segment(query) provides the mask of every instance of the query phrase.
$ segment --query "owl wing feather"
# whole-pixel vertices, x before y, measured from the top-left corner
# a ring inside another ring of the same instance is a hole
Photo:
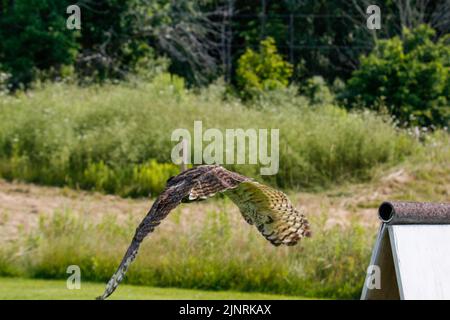
[[[211,197],[215,195],[219,192],[223,192],[232,189],[237,188],[241,182],[250,180],[249,178],[227,170],[221,167],[217,167],[212,170],[205,173],[202,178],[197,181],[190,191],[188,197],[183,200],[186,202],[204,200]]]
[[[251,224],[255,225],[265,238],[270,241],[273,245],[277,246],[281,244],[288,245],[295,245],[300,239],[311,235],[309,224],[305,216],[294,207],[286,195],[282,192],[254,181],[243,181],[237,188],[229,190],[225,193],[237,205],[246,221]]]

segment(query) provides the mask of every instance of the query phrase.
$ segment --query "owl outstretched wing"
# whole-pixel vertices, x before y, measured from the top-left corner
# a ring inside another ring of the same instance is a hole
[[[124,256],[117,270],[107,284],[104,294],[96,298],[102,300],[113,293],[122,280],[130,265],[136,257],[140,245],[144,238],[153,231],[170,212],[182,202],[186,202],[202,200],[212,196],[219,192],[235,188],[242,182],[250,179],[241,175],[227,170],[222,167],[213,165],[205,165],[190,169],[168,180],[165,190],[159,196],[155,201],[147,214],[137,228],[131,243]]]
[[[277,246],[281,244],[288,245],[295,245],[300,239],[311,235],[309,224],[305,216],[298,210],[294,207],[286,195],[282,192],[254,181],[243,181],[237,188],[231,189],[225,192],[238,207],[246,221],[251,224],[255,225],[265,238],[270,241],[273,245]]]

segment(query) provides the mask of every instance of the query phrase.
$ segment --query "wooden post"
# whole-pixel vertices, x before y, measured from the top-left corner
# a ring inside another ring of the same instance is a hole
[[[265,38],[266,34],[266,7],[267,5],[266,0],[262,0],[261,3],[261,8],[260,19],[261,23],[260,28],[260,40],[262,40]]]
[[[289,15],[289,59],[291,64],[294,64],[294,16],[291,12]]]
[[[180,166],[180,171],[182,172],[187,170],[188,157],[188,153],[187,151],[188,145],[187,140],[183,138],[182,141],[182,160]]]

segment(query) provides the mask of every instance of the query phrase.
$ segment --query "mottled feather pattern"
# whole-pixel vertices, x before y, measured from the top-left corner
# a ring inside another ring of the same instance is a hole
[[[203,200],[216,194],[222,192],[231,198],[240,210],[245,220],[249,223],[256,226],[266,239],[276,246],[281,244],[288,245],[294,245],[303,237],[310,235],[309,226],[307,221],[303,214],[293,207],[291,203],[284,193],[263,185],[237,173],[229,171],[220,166],[214,165],[204,165],[187,170],[176,176],[169,179],[165,189],[155,201],[147,214],[137,228],[131,243],[124,256],[117,270],[107,284],[104,294],[96,299],[105,299],[112,294],[123,279],[130,265],[136,257],[141,243],[145,237],[153,231],[170,212],[182,202],[187,202]]]
[[[237,189],[226,192],[232,200],[239,208],[246,221],[255,225],[262,235],[274,245],[294,245],[303,237],[309,237],[311,234],[308,221],[305,216],[298,211],[291,203],[285,194],[272,188],[253,181],[245,181]]]
[[[213,196],[217,193],[236,188],[241,182],[249,180],[249,178],[243,176],[230,171],[225,170],[221,167],[216,167],[205,174],[196,184],[191,190],[189,194],[189,201],[206,199]]]

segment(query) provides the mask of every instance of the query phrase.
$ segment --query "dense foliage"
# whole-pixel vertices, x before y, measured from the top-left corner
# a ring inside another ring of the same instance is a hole
[[[100,76],[117,76],[118,70],[127,71],[145,52],[140,45],[149,45],[171,58],[174,71],[195,81],[201,73],[213,71],[210,63],[215,63],[218,68],[223,64],[231,63],[234,70],[240,57],[248,47],[257,47],[260,41],[270,36],[275,39],[282,54],[295,66],[303,65],[304,73],[297,75],[302,78],[320,75],[330,82],[336,77],[347,78],[354,69],[360,54],[370,52],[376,38],[391,37],[402,32],[402,27],[414,28],[421,23],[427,23],[437,30],[439,35],[445,34],[449,29],[448,4],[445,0],[431,1],[424,6],[418,1],[407,2],[408,8],[400,1],[391,0],[377,1],[383,15],[383,27],[374,34],[365,27],[367,2],[346,1],[288,0],[278,1],[256,0],[204,0],[200,1],[188,0],[171,1],[167,0],[107,0],[99,2],[83,0],[77,2],[81,9],[82,18],[80,31],[65,30],[66,8],[73,2],[48,0],[38,1],[2,0],[0,6],[1,42],[8,40],[4,50],[11,52],[19,46],[8,41],[21,34],[25,37],[30,29],[40,30],[41,38],[45,32],[48,41],[57,41],[63,37],[68,39],[61,49],[71,45],[73,35],[81,35],[76,41],[80,58],[91,57],[90,61],[97,61]],[[8,55],[5,59],[20,59],[26,52],[20,50],[16,56]],[[48,63],[55,63],[59,60],[47,59]],[[199,63],[205,64],[201,69]]]
[[[403,39],[397,37],[387,40],[380,40],[377,46],[371,54],[361,59],[361,65],[348,82],[347,93],[350,102],[369,107],[385,106],[400,122],[414,125],[425,126],[435,125],[448,126],[450,119],[450,47],[449,42],[450,38],[444,37],[434,43],[435,31],[424,25],[416,29],[404,31]]]
[[[261,42],[258,53],[249,48],[240,58],[238,62],[237,75],[237,80],[243,96],[250,96],[267,91],[286,88],[289,82],[293,69],[292,65],[284,61],[282,56],[277,53],[277,49],[273,38],[269,37]]]
[[[74,32],[66,28],[66,19],[64,14],[71,1],[49,0],[19,0],[15,1],[1,1],[0,12],[0,64],[1,70],[10,74],[9,84],[15,88],[21,85],[26,85],[36,78],[39,72],[49,75],[58,76],[71,71],[69,67],[73,66],[79,46],[77,40],[78,32]]]
[[[170,140],[172,131],[181,127],[193,131],[194,120],[202,120],[205,128],[216,128],[223,130],[230,128],[280,128],[279,171],[276,176],[259,176],[259,167],[254,165],[235,165],[231,168],[281,187],[320,189],[344,181],[369,179],[380,165],[394,165],[418,149],[418,143],[404,132],[397,132],[392,124],[369,112],[349,112],[333,105],[323,104],[311,107],[303,97],[288,96],[280,103],[280,99],[267,103],[263,109],[250,108],[235,99],[221,100],[224,89],[221,85],[211,86],[199,94],[186,90],[181,79],[162,73],[154,81],[136,88],[112,85],[82,89],[75,86],[53,84],[34,91],[32,96],[4,97],[0,102],[0,176],[9,179],[20,179],[41,184],[62,185],[91,189],[128,196],[139,196],[160,191],[166,180],[175,171],[172,166],[157,165],[149,160],[154,159],[161,164],[171,162],[171,151],[176,143]],[[149,181],[151,175],[160,181]]]
[[[446,127],[449,120],[449,54],[448,31],[450,27],[450,10],[448,1],[442,0],[429,2],[390,0],[380,1],[382,16],[382,29],[370,31],[366,25],[367,2],[345,1],[290,0],[278,1],[256,0],[175,0],[109,0],[98,2],[83,0],[77,2],[81,9],[81,30],[68,30],[66,25],[68,1],[45,0],[41,1],[0,0],[0,90],[27,88],[42,80],[74,80],[83,85],[95,82],[114,82],[138,78],[142,81],[151,80],[161,69],[184,78],[189,86],[206,86],[220,77],[242,97],[255,97],[260,99],[264,92],[282,88],[291,83],[314,104],[334,101],[332,83],[349,80],[346,90],[338,90],[344,107],[354,106],[388,110],[402,124],[432,127]]]

